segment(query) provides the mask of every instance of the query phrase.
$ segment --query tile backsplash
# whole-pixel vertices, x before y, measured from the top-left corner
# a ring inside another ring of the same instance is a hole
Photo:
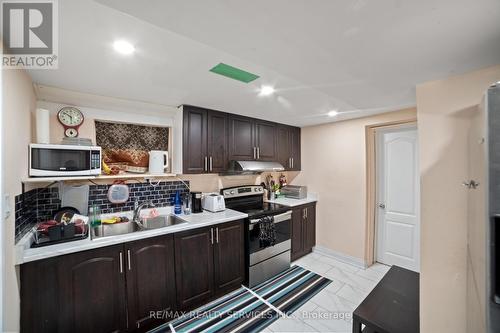
[[[130,192],[129,198],[127,202],[120,204],[114,204],[110,203],[107,196],[110,185],[94,185],[90,186],[89,199],[89,207],[95,204],[99,205],[101,209],[101,213],[112,213],[133,210],[135,201],[142,203],[148,200],[153,202],[158,207],[171,206],[177,190],[179,190],[184,199],[189,192],[189,182],[173,181],[163,181],[153,185],[148,183],[126,184],[129,186]]]
[[[50,219],[53,217],[55,212],[60,208],[61,204],[59,197],[59,192],[57,187],[50,187],[46,188],[39,188],[28,191],[15,197],[15,240],[16,242],[24,236],[37,222]]]
[[[177,190],[181,192],[182,197],[185,198],[189,192],[189,181],[163,181],[156,184],[143,183],[129,184],[130,194],[127,202],[120,204],[114,204],[110,203],[107,196],[108,190],[111,185],[91,185],[89,191],[89,206],[96,204],[100,206],[102,213],[112,213],[133,210],[135,200],[141,203],[147,200],[151,201],[158,207],[171,206]],[[61,202],[59,198],[59,189],[56,185],[55,187],[40,188],[31,190],[15,197],[15,242],[19,240],[38,222],[53,218],[56,211],[61,208]]]

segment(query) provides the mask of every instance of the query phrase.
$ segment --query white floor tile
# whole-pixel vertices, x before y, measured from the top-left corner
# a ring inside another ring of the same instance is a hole
[[[304,322],[298,319],[294,318],[280,318],[268,327],[272,332],[317,332],[316,329],[308,325]]]
[[[387,273],[382,270],[377,268],[370,268],[372,267],[366,269],[362,269],[355,273],[357,274],[357,275],[376,282],[380,281],[385,274]]]
[[[383,264],[377,262],[372,265],[373,266],[368,267],[368,269],[373,269],[377,270],[382,271],[385,273],[391,268],[391,266]]]
[[[334,266],[332,269],[322,274],[325,277],[339,280],[344,283],[348,284],[356,288],[367,291],[371,291],[377,283],[377,281],[370,280],[360,276],[353,273],[346,272]]]
[[[326,287],[323,289],[325,290],[335,294],[336,293],[345,285],[345,283],[340,281],[341,280],[334,279],[330,277],[328,278],[333,281]]]
[[[304,319],[304,322],[315,329],[319,332],[333,332],[337,333],[344,332],[351,332],[352,328],[351,324],[342,317],[323,308],[319,307],[311,314],[311,318]]]
[[[321,275],[332,268],[332,266],[322,262],[315,258],[311,256],[307,256],[298,260],[293,263]]]
[[[312,298],[310,301],[314,303],[320,307],[332,312],[338,313],[342,313],[351,312],[356,308],[356,304],[327,291],[323,290]]]
[[[365,298],[368,294],[368,292],[355,288],[351,285],[345,284],[336,294],[336,295],[345,299],[357,305],[359,305]]]

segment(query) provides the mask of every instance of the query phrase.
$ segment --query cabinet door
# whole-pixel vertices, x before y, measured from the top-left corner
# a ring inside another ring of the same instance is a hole
[[[297,259],[303,255],[304,249],[303,232],[304,222],[303,224],[304,218],[304,214],[303,209],[300,207],[292,209],[291,240],[291,257],[292,261]]]
[[[59,257],[22,264],[20,268],[20,287],[21,309],[21,317],[20,324],[21,332],[29,333],[42,332],[58,332],[58,328],[60,320],[59,315],[60,309],[58,299],[59,289],[57,263]]]
[[[117,332],[126,330],[125,266],[123,249],[121,245],[72,254],[61,257],[58,261],[58,279],[60,311],[57,315],[60,322],[60,332]],[[47,302],[55,301],[48,297]]]
[[[207,153],[209,157],[209,172],[217,173],[227,171],[228,167],[228,119],[227,114],[221,112],[209,111],[208,114],[208,123],[207,136],[208,149]]]
[[[213,296],[214,284],[213,237],[213,232],[212,228],[202,228],[179,233],[174,235],[175,251],[175,268],[177,296],[177,305],[180,310],[187,310],[203,304]]]
[[[183,115],[183,173],[204,173],[207,169],[208,162],[207,149],[207,111],[203,109],[189,106],[184,106]]]
[[[316,226],[315,209],[315,205],[309,205],[304,208],[306,211],[305,227],[304,242],[304,249],[306,253],[310,252],[316,243]]]
[[[277,128],[276,124],[268,122],[262,121],[255,121],[255,138],[256,140],[255,144],[258,149],[257,159],[264,161],[276,161],[277,159],[276,146],[277,148],[277,134],[276,130]]]
[[[244,230],[244,222],[240,220],[223,224],[215,228],[216,230],[216,242],[214,258],[215,262],[214,268],[215,270],[215,292],[217,296],[233,290],[239,288],[245,279]]]
[[[126,273],[128,305],[128,319],[130,328],[144,330],[166,321],[168,317],[160,318],[157,320],[150,316],[150,312],[157,312],[162,311],[166,314],[174,309],[175,305],[175,283],[174,260],[174,243],[172,234],[138,241],[125,244],[126,263],[125,267]]]
[[[292,165],[291,170],[300,171],[301,169],[301,129],[297,127],[291,127],[289,133],[290,144],[289,145],[290,152],[290,156],[292,159]]]
[[[286,126],[278,126],[277,131],[277,161],[282,164],[285,168],[285,170],[291,170],[291,147],[290,142],[291,144],[290,135],[290,127]]]
[[[229,121],[229,160],[254,160],[255,156],[255,152],[254,125],[254,119],[235,116],[230,116]]]

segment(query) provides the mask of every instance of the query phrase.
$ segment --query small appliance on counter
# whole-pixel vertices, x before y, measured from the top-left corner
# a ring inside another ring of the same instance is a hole
[[[202,204],[202,193],[200,192],[192,192],[190,193],[191,197],[191,212],[194,213],[200,213],[203,211]]]
[[[285,197],[289,198],[298,199],[303,199],[307,198],[307,188],[306,186],[286,185],[288,186],[284,186],[281,190],[281,192]]]
[[[202,208],[205,210],[212,212],[217,212],[224,211],[225,209],[225,201],[223,196],[219,194],[211,193],[213,194],[207,194],[202,197]]]

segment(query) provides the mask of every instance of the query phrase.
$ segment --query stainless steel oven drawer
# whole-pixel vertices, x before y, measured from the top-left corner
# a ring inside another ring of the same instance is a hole
[[[255,265],[249,267],[249,287],[253,287],[282,272],[290,268],[291,255],[289,250],[270,258]]]
[[[254,265],[262,261],[281,253],[291,249],[291,240],[287,240],[272,246],[270,246],[263,249],[257,252],[253,253],[250,254],[250,266]]]

